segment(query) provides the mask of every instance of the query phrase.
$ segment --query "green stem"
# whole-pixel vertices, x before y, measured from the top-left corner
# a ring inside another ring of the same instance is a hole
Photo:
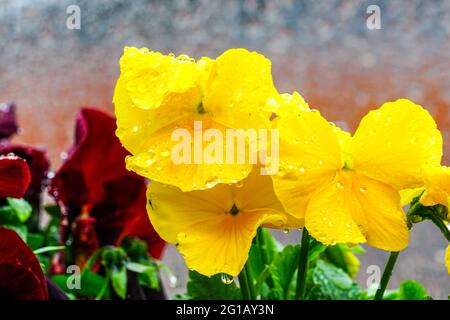
[[[399,255],[399,252],[391,252],[387,263],[384,270],[381,281],[379,289],[377,290],[375,295],[374,300],[382,300],[385,291],[389,282],[394,267],[396,262]]]
[[[249,271],[249,268],[247,262],[244,267],[240,273],[238,277],[242,296],[243,300],[255,300],[254,288]]]
[[[443,234],[446,239],[450,242],[450,231],[447,226],[442,219],[434,214],[430,214],[432,215],[429,215],[430,219],[440,230]]]
[[[301,300],[305,298],[306,284],[306,277],[309,263],[308,258],[309,247],[310,237],[308,232],[306,228],[303,228],[302,238],[301,241],[300,256],[298,269],[297,280],[296,294],[296,298]]]
[[[263,230],[262,228],[258,228],[257,233],[257,243],[260,248],[261,256],[262,261],[265,267],[269,267],[269,258],[266,244],[264,238]],[[270,272],[267,278],[267,280],[269,287],[273,288],[273,280],[270,274]]]

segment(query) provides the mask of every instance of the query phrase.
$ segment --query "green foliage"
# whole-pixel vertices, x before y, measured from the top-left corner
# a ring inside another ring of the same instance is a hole
[[[309,300],[348,300],[359,299],[360,295],[360,289],[357,283],[354,282],[346,272],[330,263],[322,260],[317,260],[315,266],[310,269],[309,280],[309,287],[310,289],[307,296]]]
[[[183,298],[205,300],[234,300],[241,299],[241,294],[235,282],[228,284],[224,284],[221,279],[221,275],[216,275],[211,277],[207,277],[200,274],[194,271],[189,271],[189,279],[187,285],[187,296]]]

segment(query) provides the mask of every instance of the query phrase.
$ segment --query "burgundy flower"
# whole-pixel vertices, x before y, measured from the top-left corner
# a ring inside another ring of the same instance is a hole
[[[49,168],[49,161],[44,150],[36,147],[14,144],[4,142],[0,144],[0,155],[13,154],[25,160],[29,167],[31,175],[31,180],[30,184],[28,188],[27,195],[40,194],[43,188],[47,175]]]
[[[14,134],[18,132],[18,127],[16,122],[16,118],[15,105],[12,103],[0,103],[0,140],[8,138]]]
[[[149,252],[156,258],[160,257],[164,244],[151,225],[146,212],[146,200],[145,196],[146,184],[144,179],[125,169],[124,159],[128,154],[115,135],[116,125],[115,119],[101,111],[84,107],[77,116],[74,146],[68,151],[66,160],[50,183],[50,192],[61,205],[63,212],[67,212],[67,225],[73,226],[75,250],[79,254],[80,248],[88,255],[100,246],[107,245],[118,245],[125,235],[138,236],[149,243]],[[63,233],[63,238],[67,239],[67,235]]]
[[[8,299],[17,300],[44,300],[48,299],[48,293],[46,284],[46,280],[38,260],[31,250],[14,231],[0,226],[0,300]]]
[[[16,156],[0,156],[0,198],[4,198],[8,197],[19,198],[23,196],[29,185],[31,178],[29,169],[27,163],[22,159]]]

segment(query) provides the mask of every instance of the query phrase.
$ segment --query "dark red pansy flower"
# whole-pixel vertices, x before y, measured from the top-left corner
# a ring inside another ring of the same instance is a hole
[[[15,105],[12,103],[0,103],[0,139],[6,139],[18,132],[18,127],[16,122],[16,118]]]
[[[12,197],[13,198],[19,198],[23,196],[28,187],[30,183],[31,178],[29,169],[27,163],[22,159],[16,156],[12,155],[8,155],[6,156],[0,156],[0,198]]]
[[[115,135],[116,125],[115,119],[102,111],[84,107],[77,116],[75,138],[75,144],[67,153],[67,158],[50,183],[50,192],[61,206],[62,211],[67,213],[67,220],[66,225],[73,226],[74,245],[79,247],[74,249],[79,255],[82,248],[87,256],[99,246],[108,245],[118,245],[124,236],[137,236],[147,241],[150,253],[156,258],[160,257],[164,244],[151,225],[147,216],[145,195],[146,187],[145,180],[125,168],[125,158],[128,154]],[[67,239],[67,234],[63,233],[63,239]]]
[[[13,154],[25,160],[29,167],[31,175],[31,180],[30,184],[28,188],[27,194],[40,194],[43,188],[45,180],[47,179],[47,175],[49,168],[49,161],[46,155],[46,151],[42,149],[30,146],[16,144],[12,144],[7,142],[2,142],[4,143],[0,143],[0,155],[4,155]]]
[[[44,300],[48,299],[48,295],[46,279],[38,260],[32,251],[23,241],[16,232],[0,226],[0,300]]]

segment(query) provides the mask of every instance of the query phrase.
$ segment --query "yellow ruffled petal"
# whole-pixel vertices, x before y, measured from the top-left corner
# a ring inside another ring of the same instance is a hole
[[[177,57],[173,55],[164,55],[158,52],[149,51],[146,47],[141,49],[130,47],[126,47],[123,55],[120,61],[121,76],[120,77],[126,84],[126,90],[131,99],[132,103],[137,107],[144,109],[154,109],[158,108],[165,103],[167,98],[172,98],[185,99],[184,94],[193,88],[198,88],[198,80],[200,76],[199,68],[194,60],[185,55]]]
[[[425,165],[439,165],[442,157],[442,136],[430,114],[422,107],[406,99],[401,99],[394,102],[385,103],[380,109],[371,112],[363,118],[352,140],[351,150],[354,162],[349,166],[353,169],[366,175],[394,186],[398,190],[420,187],[422,183],[421,168]]]
[[[307,208],[305,220],[305,225],[311,235],[317,240],[326,245],[334,245],[338,243],[350,243],[355,244],[367,242],[358,225],[366,225],[365,216],[361,214],[361,210],[358,202],[348,182],[341,179],[337,178],[316,194],[311,200]]]
[[[401,251],[409,244],[409,233],[406,221],[406,216],[400,204],[400,197],[398,191],[386,184],[366,177],[362,175],[354,174],[353,178],[352,189],[360,204],[360,207],[366,219],[366,223],[362,230],[366,237],[368,244],[377,248],[389,251]]]
[[[251,172],[253,166],[248,159],[248,151],[240,165],[237,161],[237,157],[233,162],[228,163],[226,158],[227,146],[225,127],[213,121],[206,115],[199,115],[193,117],[181,119],[163,128],[147,137],[140,152],[126,158],[126,164],[128,169],[152,180],[176,186],[184,191],[199,190],[210,188],[220,183],[234,183],[243,179]],[[214,138],[209,141],[202,141],[204,135],[208,129],[213,129],[224,139]],[[234,143],[234,154],[237,155],[238,144]]]
[[[278,213],[282,212],[286,217],[286,222],[283,224],[266,224],[265,227],[276,228],[285,228],[296,229],[304,227],[304,220],[295,218],[295,217],[287,213],[274,192],[272,178],[268,175],[260,175],[260,166],[256,166],[245,180],[231,185],[234,199],[237,207],[246,212],[251,212],[255,210],[255,208],[263,208],[267,212]]]
[[[208,80],[205,89],[203,101],[206,112],[208,112],[214,120],[230,128],[253,129],[266,128],[270,128],[270,112],[266,110],[266,103],[275,90],[273,83],[271,72],[271,62],[262,55],[255,52],[250,52],[244,49],[230,49],[217,58],[211,67]]]
[[[243,202],[243,198],[251,198],[253,194],[247,194],[254,188],[245,186],[247,182],[252,185],[251,179],[258,178],[254,176],[250,177],[243,181],[243,187],[220,184],[208,190],[200,191],[181,192],[178,188],[151,181],[147,195],[149,200],[148,209],[149,217],[156,230],[164,240],[177,244],[177,248],[183,255],[188,267],[204,275],[209,276],[219,273],[225,273],[236,276],[240,273],[247,259],[251,244],[258,227],[265,224],[280,226],[286,222],[286,218],[283,212],[279,212],[280,206],[273,198],[270,186],[261,185],[259,197],[273,200],[263,201],[255,199]]]
[[[360,243],[365,242],[377,248],[390,251],[399,251],[407,247],[409,234],[406,224],[406,217],[400,206],[398,192],[391,187],[385,184],[352,172],[341,172],[334,181],[312,198],[308,207],[306,217],[306,227],[313,237],[327,245],[338,243]]]
[[[267,109],[272,112],[279,116],[287,116],[290,114],[296,114],[298,110],[305,111],[309,110],[309,105],[298,92],[294,92],[291,94],[286,93],[282,94],[274,94],[272,98],[268,101],[267,105]]]
[[[448,272],[450,275],[450,245],[449,245],[446,250],[445,257],[445,263],[447,267]]]
[[[113,99],[118,126],[117,135],[126,149],[134,154],[141,152],[147,148],[147,140],[153,133],[182,118],[198,113],[198,107],[201,102],[201,80],[208,72],[209,61],[202,59],[197,64],[184,56],[178,57],[168,56],[155,52],[149,52],[148,49],[125,48],[125,52],[121,60],[121,74],[117,82]]]
[[[426,206],[433,206],[439,204],[449,207],[450,199],[450,168],[443,166],[428,166],[423,168],[423,173],[426,190],[420,200],[421,203]]]
[[[318,111],[304,111],[300,110],[295,114],[284,117],[278,117],[273,121],[274,127],[279,130],[280,141],[279,148],[279,173],[272,176],[275,192],[285,208],[290,214],[299,219],[304,219],[307,204],[312,195],[324,186],[331,182],[337,172],[342,166],[341,149],[338,141],[329,123],[322,117]]]

